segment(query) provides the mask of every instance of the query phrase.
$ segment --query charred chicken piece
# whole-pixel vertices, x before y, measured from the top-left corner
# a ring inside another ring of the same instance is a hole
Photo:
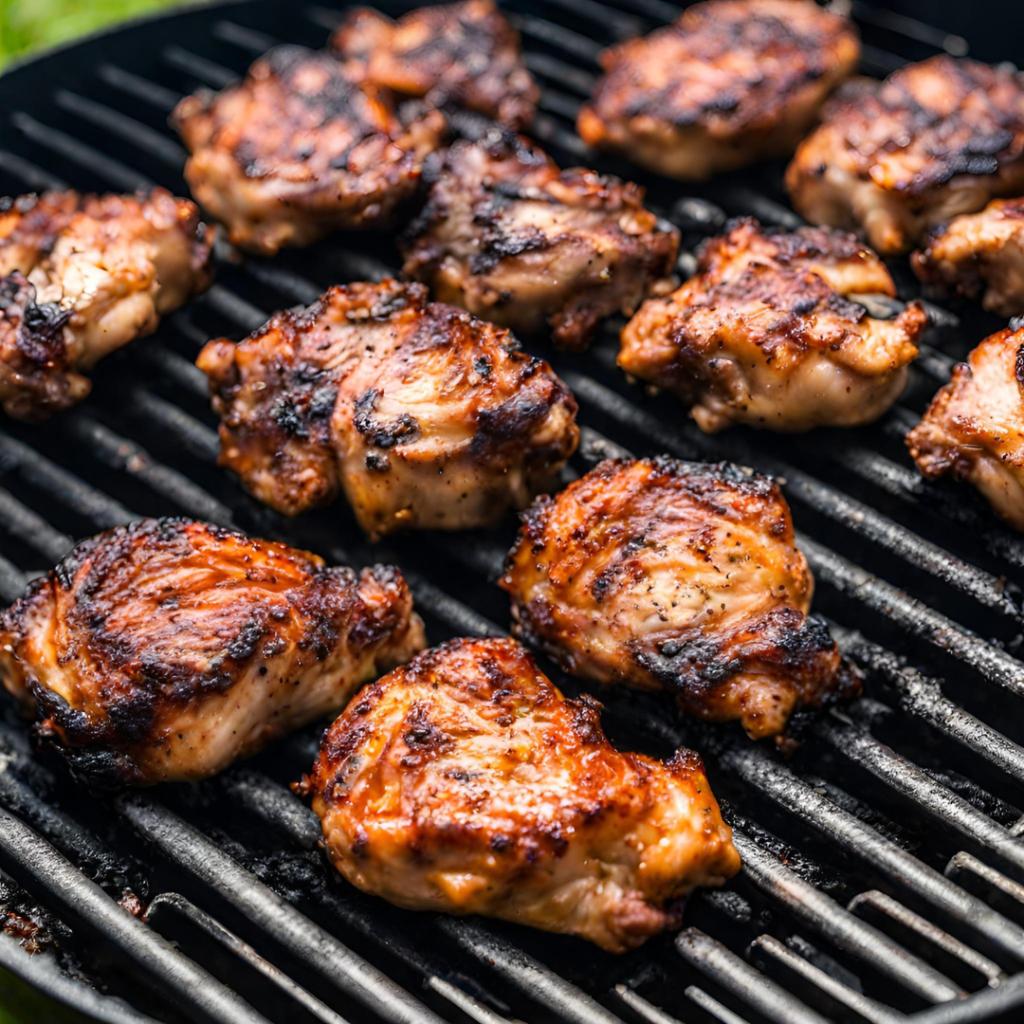
[[[983,294],[982,305],[986,310],[1007,317],[1024,314],[1024,197],[1006,200],[993,200],[981,213],[956,217],[947,225],[934,231],[924,248],[912,256],[912,268],[921,280],[939,290],[976,298]]]
[[[518,541],[509,554],[501,586],[511,594],[514,630],[526,643],[552,657],[565,671],[596,681],[671,691],[687,713],[713,721],[738,720],[751,737],[781,736],[794,710],[819,706],[854,693],[858,687],[822,620],[809,614],[814,580],[795,542],[789,508],[777,487],[765,478],[731,466],[690,464],[660,459],[606,461],[552,499],[541,499],[525,514]]]
[[[458,141],[428,174],[432,182],[427,205],[406,234],[404,273],[429,283],[439,300],[451,302],[527,336],[550,328],[555,342],[565,349],[582,350],[588,345],[601,319],[618,312],[630,314],[650,291],[667,287],[678,249],[678,231],[643,208],[641,187],[579,168],[561,171],[548,156],[519,136],[495,134],[479,142]]]
[[[689,7],[673,25],[605,51],[599,58],[605,72],[590,102],[582,107],[578,119],[578,133],[589,145],[623,154],[627,159],[660,173],[683,180],[699,180],[767,158],[789,156],[815,120],[825,98],[856,69],[860,48],[856,30],[848,19],[825,11],[811,0],[712,0]]]
[[[519,36],[491,0],[466,0],[462,2],[419,8],[394,21],[370,9],[351,10],[332,38],[331,46],[342,58],[361,63],[367,79],[407,96],[425,97],[435,106],[449,101],[489,117],[516,131],[529,127],[540,95],[538,87],[524,65]]]
[[[79,778],[99,788],[198,779],[210,775],[318,716],[341,709],[355,690],[379,672],[405,662],[424,645],[423,629],[402,576],[394,567],[377,566],[359,573],[347,568],[328,568],[314,555],[202,523],[178,519],[145,520],[98,535],[79,544],[56,569],[40,579],[0,619],[0,674],[7,689],[36,715],[35,739],[62,752]]]
[[[221,417],[221,464],[233,468],[256,497],[289,516],[328,502],[342,489],[364,529],[374,538],[405,528],[457,529],[488,524],[511,506],[524,507],[538,491],[549,487],[577,444],[576,402],[547,363],[524,354],[511,334],[449,305],[428,302],[425,286],[388,281],[334,287],[304,313],[278,312],[265,327],[237,346],[224,339],[207,344],[197,364],[209,376],[214,408]]]
[[[799,147],[786,173],[786,184],[796,209],[811,222],[864,231],[871,246],[884,254],[900,253],[925,240],[928,230],[958,215],[980,211],[994,196],[1016,196],[1024,192],[1024,73],[942,55],[898,69],[883,82],[859,81],[840,91],[826,106],[822,124]]]
[[[652,935],[681,923],[681,898],[696,886],[720,884],[738,871],[740,861],[696,753],[682,749],[667,763],[615,750],[603,735],[595,700],[567,701],[514,640],[455,640],[427,652],[360,693],[326,733],[318,761],[299,789],[312,795],[330,857],[343,876],[354,885],[406,908],[495,916],[550,931],[578,935],[615,954],[636,947]]]
[[[881,415],[904,389],[908,365],[917,355],[916,341],[928,322],[919,303],[911,303],[891,319],[875,319],[858,300],[873,304],[894,298],[897,290],[883,262],[850,234],[814,228],[789,233],[765,231],[753,219],[734,222],[726,234],[706,242],[700,254],[697,274],[670,297],[648,300],[622,331],[619,364],[628,374],[672,391],[689,404],[699,428],[710,433],[739,422],[781,431],[800,431],[823,425],[850,426],[869,422]]]
[[[147,194],[91,196],[65,190],[0,200],[0,402],[8,415],[23,420],[41,420],[82,400],[92,388],[84,374],[107,354],[155,330],[161,317],[207,288],[212,276],[208,238],[194,205],[159,188]]]
[[[955,366],[951,381],[939,390],[920,423],[906,437],[910,453],[924,476],[933,480],[947,474],[974,485],[1003,519],[1016,529],[1024,531],[1024,328],[1014,331],[1006,329],[987,337],[969,355],[966,362]]]
[[[214,94],[205,92],[182,99],[171,118],[191,154],[185,166],[185,177],[198,203],[227,226],[231,242],[247,250],[270,256],[284,246],[304,246],[335,230],[388,226],[397,207],[415,192],[425,155],[438,146],[445,124],[438,110],[413,115],[403,124],[393,108],[389,94],[325,52],[314,52],[298,46],[279,46],[257,60],[241,83]]]

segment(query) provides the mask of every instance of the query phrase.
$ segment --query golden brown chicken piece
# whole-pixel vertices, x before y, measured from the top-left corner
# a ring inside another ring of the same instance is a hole
[[[587,145],[615,152],[654,171],[683,180],[699,180],[767,158],[789,156],[812,125],[826,96],[852,73],[859,59],[859,38],[849,19],[825,11],[811,0],[712,0],[689,7],[673,25],[607,50],[598,58],[605,71],[590,102],[581,108],[576,127]]]
[[[616,954],[634,948],[659,931],[680,925],[682,897],[696,886],[720,884],[738,871],[740,861],[696,753],[682,749],[667,763],[615,750],[603,735],[595,700],[567,701],[514,640],[455,640],[419,655],[413,662],[363,690],[325,735],[319,759],[299,790],[311,794],[332,862],[351,884],[408,908],[494,916],[551,931],[579,935]]]
[[[925,240],[928,230],[958,215],[981,210],[992,197],[1024,193],[1024,73],[942,55],[898,69],[882,83],[866,81],[852,83],[827,104],[822,124],[800,145],[786,173],[786,184],[796,210],[813,223],[863,230],[872,247],[884,254],[900,253]]]
[[[619,365],[629,374],[676,393],[687,405],[700,428],[710,433],[739,422],[780,431],[800,431],[823,425],[850,426],[870,422],[886,411],[904,389],[908,365],[917,355],[916,341],[928,322],[919,303],[911,303],[892,319],[873,318],[858,299],[895,298],[896,287],[883,262],[850,234],[813,228],[789,232],[764,231],[755,220],[734,221],[725,235],[708,240],[699,254],[697,274],[671,296],[648,300],[622,331]]]
[[[282,312],[238,346],[224,339],[207,344],[197,363],[209,377],[215,411],[221,416],[222,464],[236,470],[252,494],[289,516],[328,502],[342,489],[364,529],[374,538],[405,528],[459,529],[488,524],[510,507],[524,507],[537,492],[550,486],[578,443],[574,398],[546,362],[524,354],[511,334],[451,306],[428,302],[425,286],[388,281],[336,286],[303,313]]]
[[[67,190],[0,200],[0,402],[7,414],[19,419],[41,420],[82,400],[92,388],[84,373],[109,353],[155,330],[161,317],[204,290],[211,281],[210,246],[194,205],[159,188],[147,194],[90,196]]]
[[[546,653],[568,672],[600,682],[670,690],[686,712],[711,721],[739,720],[751,738],[781,735],[794,709],[819,706],[852,694],[858,688],[821,619],[809,615],[814,580],[795,542],[789,508],[777,487],[767,479],[729,465],[689,464],[667,458],[606,461],[553,498],[542,498],[524,515],[518,542],[509,553],[502,585],[511,595],[514,630],[529,645]]]
[[[956,217],[947,225],[934,230],[924,249],[912,256],[912,268],[920,279],[942,291],[958,294],[974,299],[984,294],[982,304],[986,310],[1008,318],[1024,313],[1024,198],[993,200],[981,213]]]
[[[975,485],[1002,518],[1016,529],[1024,531],[1024,328],[1014,331],[1006,329],[987,337],[969,355],[966,362],[954,367],[951,381],[939,390],[920,423],[906,437],[909,450],[923,475],[932,479],[948,474]]]
[[[315,555],[205,524],[179,519],[148,520],[107,531],[79,544],[56,569],[40,579],[0,619],[0,674],[7,689],[36,715],[36,740],[61,750],[78,776],[98,788],[196,779],[211,775],[291,730],[343,706],[356,689],[377,674],[404,662],[424,646],[423,628],[401,574],[389,565],[369,569],[327,568]]]
[[[528,128],[541,93],[523,62],[519,36],[491,0],[464,0],[460,2],[417,8],[395,21],[370,9],[360,8],[350,11],[331,39],[331,47],[342,57],[362,64],[366,77],[405,96],[425,97],[435,106],[449,101],[492,118],[515,131]]]
[[[283,246],[304,246],[335,230],[388,226],[398,205],[412,196],[419,180],[423,158],[438,145],[446,123],[437,110],[414,115],[405,124],[397,117],[387,91],[361,77],[325,52],[314,52],[298,46],[278,46],[253,63],[244,81],[215,94],[204,92],[181,100],[171,118],[191,154],[184,174],[197,201],[212,215],[227,225],[231,242],[250,251],[271,256]]]

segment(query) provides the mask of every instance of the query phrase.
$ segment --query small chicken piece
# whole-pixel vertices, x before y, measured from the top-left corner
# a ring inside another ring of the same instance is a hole
[[[526,643],[553,658],[565,671],[606,684],[623,683],[645,689],[668,689],[687,713],[713,721],[738,720],[752,738],[781,737],[793,711],[803,707],[815,708],[855,693],[859,687],[820,618],[809,615],[814,580],[795,542],[789,508],[777,487],[764,477],[727,465],[687,464],[666,457],[641,460],[607,460],[553,498],[542,498],[524,514],[518,541],[509,554],[501,586],[511,594],[514,631]]]
[[[184,175],[200,205],[227,226],[231,243],[258,254],[272,255],[285,246],[305,246],[335,230],[388,226],[398,206],[416,191],[424,157],[438,145],[446,123],[438,110],[414,114],[403,124],[395,113],[387,91],[361,77],[328,54],[290,45],[274,48],[254,63],[244,81],[215,94],[205,92],[182,99],[170,118],[190,152]]]
[[[954,367],[951,381],[939,390],[920,423],[907,434],[906,443],[923,476],[933,480],[947,474],[976,486],[1000,516],[1016,529],[1024,532],[1024,327],[1015,331],[1006,328],[985,339],[969,355],[966,362]]]
[[[363,683],[405,661],[424,646],[423,628],[401,574],[389,565],[369,569],[327,568],[317,556],[206,524],[179,519],[147,520],[105,532],[79,544],[56,569],[33,583],[26,595],[0,616],[0,675],[6,688],[36,717],[36,740],[63,753],[75,774],[98,789],[196,779],[211,775],[316,717],[339,710]]]
[[[923,250],[914,253],[911,266],[922,281],[944,291],[976,299],[984,292],[983,308],[1000,316],[1009,317],[1024,314],[1024,197],[1006,200],[993,200],[981,213],[956,217],[949,224],[934,231]]]
[[[787,171],[786,184],[796,210],[813,223],[863,230],[870,244],[882,254],[897,254],[925,241],[928,231],[957,215],[981,210],[992,197],[1024,194],[1024,75],[1005,66],[993,67],[974,61],[942,55],[898,69],[882,83],[863,80],[843,89],[826,105],[822,124],[799,147]]]
[[[361,62],[367,78],[406,96],[424,97],[435,106],[449,101],[494,119],[515,131],[528,128],[540,97],[539,89],[523,62],[519,36],[491,0],[466,0],[459,2],[415,9],[396,21],[363,7],[350,12],[332,37],[330,46],[343,58]]]
[[[870,422],[886,411],[904,389],[908,365],[917,355],[916,341],[928,322],[920,303],[910,303],[892,319],[875,319],[858,300],[873,305],[896,296],[895,284],[881,260],[850,234],[808,227],[791,233],[764,231],[755,220],[734,221],[725,235],[707,241],[699,254],[697,274],[670,297],[648,300],[622,331],[619,364],[628,374],[672,391],[691,406],[691,414],[701,429],[710,433],[740,422],[780,431],[801,431],[824,425],[851,426]]]
[[[334,287],[303,313],[282,312],[238,346],[225,339],[208,343],[197,364],[209,376],[214,408],[221,417],[222,464],[236,471],[253,495],[289,516],[329,502],[343,489],[362,527],[374,538],[405,528],[459,529],[489,524],[511,506],[522,508],[540,491],[550,486],[578,443],[575,399],[546,362],[524,354],[511,334],[453,307],[428,301],[425,286],[388,281]]]
[[[682,749],[667,763],[614,749],[602,733],[597,701],[565,699],[514,640],[461,640],[444,643],[362,691],[325,735],[318,761],[298,789],[313,796],[313,809],[321,819],[326,848],[337,869],[351,884],[406,908],[494,916],[551,931],[579,935],[616,954],[635,947],[654,934],[681,924],[681,898],[698,885],[719,885],[737,872],[741,863],[697,755]]]
[[[212,276],[209,240],[194,205],[159,188],[145,194],[91,196],[67,190],[0,200],[0,400],[7,415],[24,420],[42,420],[81,401],[92,388],[84,374],[107,354],[156,329],[159,319],[208,287]]]
[[[673,178],[696,181],[767,158],[789,156],[812,125],[826,96],[856,69],[860,48],[856,29],[847,18],[827,12],[811,0],[712,0],[689,7],[673,25],[607,50],[598,57],[606,73],[596,87],[592,100],[581,108],[576,126],[586,144],[619,153],[633,162]]]

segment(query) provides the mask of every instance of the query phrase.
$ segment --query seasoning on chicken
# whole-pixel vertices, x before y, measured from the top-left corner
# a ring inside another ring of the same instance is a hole
[[[358,573],[348,568],[328,568],[314,555],[210,525],[181,519],[149,519],[105,532],[79,544],[56,569],[33,583],[26,595],[0,617],[0,676],[8,690],[36,715],[35,740],[61,751],[78,777],[99,788],[197,779],[214,774],[272,740],[324,714],[337,711],[365,681],[404,662],[424,646],[423,629],[402,576],[393,566],[376,566]]]
[[[795,542],[789,508],[777,487],[765,478],[729,465],[686,464],[669,458],[606,461],[553,498],[540,499],[524,516],[518,541],[509,554],[501,586],[511,594],[514,630],[526,643],[552,657],[565,671],[596,681],[671,691],[687,713],[713,721],[739,720],[751,738],[781,737],[794,710],[815,708],[855,693],[858,687],[822,620],[809,614],[814,580]]]
[[[195,206],[159,188],[147,194],[91,196],[65,190],[0,200],[0,402],[8,415],[23,420],[41,420],[82,400],[92,388],[85,373],[107,354],[155,330],[161,318],[207,288],[211,280],[210,247]]]
[[[957,215],[979,211],[994,197],[1024,194],[1024,75],[1005,66],[995,67],[942,55],[898,69],[882,83],[866,81],[852,83],[827,104],[822,124],[800,145],[785,177],[795,209],[811,222],[864,231],[871,246],[884,254],[900,253],[925,240],[929,230]]]
[[[494,133],[480,142],[458,141],[428,174],[432,182],[426,207],[406,235],[404,273],[429,283],[438,299],[452,303],[527,336],[550,328],[556,343],[569,350],[584,350],[602,319],[617,312],[632,313],[647,294],[668,287],[678,248],[678,231],[642,207],[643,190],[635,185],[579,168],[561,171],[548,156],[522,138]]]
[[[374,538],[405,528],[459,529],[488,524],[512,506],[521,508],[552,483],[579,441],[574,398],[546,362],[526,355],[510,333],[454,307],[428,301],[425,286],[388,281],[334,287],[304,313],[282,312],[238,346],[224,339],[207,344],[197,364],[209,376],[214,408],[221,417],[221,464],[236,470],[252,494],[289,516],[329,502],[343,489],[362,527]]]
[[[361,77],[326,52],[314,52],[298,46],[279,46],[254,62],[245,80],[216,94],[205,91],[181,100],[171,118],[191,154],[185,166],[185,178],[202,208],[227,225],[231,242],[253,252],[271,256],[284,246],[306,246],[334,230],[387,226],[398,206],[416,191],[424,157],[438,145],[446,124],[438,110],[411,114],[405,124],[396,114],[387,91]]]
[[[629,160],[663,174],[683,180],[699,180],[767,158],[789,156],[812,125],[827,95],[853,72],[860,56],[857,31],[848,19],[825,11],[811,0],[712,0],[689,7],[673,25],[607,50],[598,58],[605,71],[590,102],[581,108],[577,125],[580,136],[591,146],[623,154]]]
[[[897,289],[883,262],[850,234],[808,227],[792,233],[765,231],[750,219],[734,222],[725,235],[707,241],[699,256],[697,274],[671,296],[648,300],[622,331],[619,364],[627,373],[677,394],[690,408],[699,428],[710,433],[739,422],[781,431],[800,431],[823,425],[850,426],[871,422],[885,412],[904,389],[908,365],[917,355],[916,341],[928,322],[919,303],[911,303],[891,319],[877,319],[861,304],[893,299]]]
[[[466,0],[459,2],[415,9],[395,21],[370,9],[360,8],[351,11],[331,39],[331,47],[343,58],[361,63],[366,78],[406,96],[424,97],[435,106],[451,102],[487,116],[514,130],[522,130],[529,126],[541,93],[524,64],[519,36],[491,0]]]
[[[907,436],[906,443],[923,476],[933,479],[946,475],[974,484],[1001,517],[1017,530],[1024,531],[1024,327],[1015,331],[1006,328],[983,340],[953,372],[951,381],[939,390],[922,420]]]
[[[518,644],[509,639],[456,640],[421,654],[406,667],[363,689],[325,735],[318,762],[297,789],[313,796],[313,808],[321,819],[326,848],[337,869],[351,884],[406,908],[494,916],[554,932],[578,935],[615,954],[634,948],[654,934],[681,924],[682,897],[699,885],[719,885],[737,872],[741,863],[697,755],[683,748],[667,762],[615,750],[602,733],[597,701],[565,699]]]
[[[921,280],[939,290],[962,295],[974,299],[983,295],[982,304],[986,310],[1007,317],[1024,314],[1024,198],[994,200],[980,213],[956,217],[948,225],[935,229],[923,249],[912,256],[912,268]]]

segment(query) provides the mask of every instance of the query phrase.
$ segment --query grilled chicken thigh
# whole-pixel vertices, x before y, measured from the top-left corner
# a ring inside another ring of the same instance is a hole
[[[184,173],[197,202],[228,227],[231,242],[250,251],[270,255],[284,246],[304,246],[336,230],[388,225],[397,206],[411,196],[416,189],[424,156],[438,146],[445,123],[438,111],[413,114],[404,122],[398,118],[387,92],[325,52],[314,52],[298,46],[279,46],[256,61],[242,82],[215,94],[204,92],[181,100],[171,118],[191,154]]]
[[[432,183],[426,207],[406,235],[404,273],[429,283],[440,301],[451,302],[523,334],[535,334],[550,326],[555,342],[566,349],[585,349],[602,319],[617,312],[631,313],[648,293],[667,286],[678,249],[678,231],[643,208],[643,189],[581,168],[562,171],[542,152],[520,137],[495,134],[479,142],[458,141],[429,173]]]
[[[698,885],[717,885],[735,874],[741,864],[697,755],[682,749],[667,763],[613,749],[601,730],[597,702],[566,700],[514,640],[456,640],[418,656],[412,663],[363,690],[325,735],[319,759],[299,790],[311,793],[332,862],[351,884],[407,908],[495,916],[551,931],[579,935],[616,954],[637,946],[652,935],[680,924],[682,896]]]
[[[90,196],[64,190],[0,200],[0,402],[10,417],[39,421],[82,400],[92,388],[84,373],[107,354],[156,329],[160,318],[206,288],[211,280],[209,245],[194,205],[158,188],[147,194]]]
[[[514,630],[525,642],[551,656],[565,671],[604,683],[618,683],[673,692],[686,712],[710,720],[739,720],[751,738],[781,735],[794,709],[816,707],[854,692],[858,688],[821,619],[809,615],[814,580],[795,542],[789,508],[777,487],[766,479],[728,465],[700,465],[662,459],[606,461],[553,498],[540,499],[525,515],[518,541],[509,554],[502,586],[511,593]]]
[[[330,41],[333,48],[342,58],[362,63],[365,75],[371,80],[406,96],[425,97],[435,106],[449,101],[485,115],[517,131],[529,126],[539,98],[539,89],[523,63],[519,36],[491,0],[468,0],[416,9],[395,21],[369,9],[351,10]]]
[[[509,506],[522,507],[540,490],[549,487],[578,442],[574,398],[546,363],[523,353],[510,333],[451,306],[428,302],[424,286],[387,281],[334,287],[307,311],[277,313],[266,326],[237,346],[226,339],[209,343],[197,363],[209,375],[215,410],[221,415],[222,464],[235,470],[255,496],[290,516],[326,503],[343,490],[363,528],[374,538],[408,527],[455,529],[483,525],[499,517]]]
[[[939,390],[921,422],[906,437],[910,452],[924,476],[934,479],[947,474],[972,483],[1011,526],[1024,532],[1024,328],[1014,331],[1006,329],[987,337],[968,355],[967,362],[954,367],[951,381]]]
[[[178,519],[146,520],[103,533],[78,545],[56,569],[38,580],[0,619],[0,674],[7,689],[36,714],[36,739],[62,751],[78,776],[99,788],[207,777],[289,731],[343,706],[355,690],[378,672],[404,662],[424,645],[423,630],[404,580],[394,567],[378,566],[358,573],[346,568],[328,568],[314,555],[205,524]]]
[[[882,83],[859,81],[840,91],[826,107],[823,122],[799,147],[787,171],[786,182],[795,208],[811,222],[850,229],[862,228],[872,246],[884,254],[899,253],[924,240],[928,230],[959,214],[978,212],[992,197],[1024,194],[1024,75],[1005,66],[995,67],[942,55],[898,69]]]
[[[578,132],[589,145],[621,153],[628,159],[660,173],[684,180],[703,180],[716,173],[741,167],[762,158],[788,156],[812,125],[826,96],[852,73],[860,56],[857,32],[848,19],[822,10],[813,0],[712,0],[689,7],[673,25],[605,51],[599,58],[606,73],[578,117]]]
[[[669,297],[648,300],[622,331],[619,365],[629,374],[674,392],[691,406],[692,415],[702,430],[713,432],[738,422],[783,431],[803,431],[821,425],[850,426],[873,421],[895,401],[905,385],[908,364],[917,356],[916,341],[928,321],[920,304],[912,303],[891,319],[874,319],[857,300],[867,296],[896,297],[894,282],[881,260],[849,234],[807,227],[792,233],[765,231],[753,220],[734,221],[726,235],[705,242],[698,261],[697,275]]]

